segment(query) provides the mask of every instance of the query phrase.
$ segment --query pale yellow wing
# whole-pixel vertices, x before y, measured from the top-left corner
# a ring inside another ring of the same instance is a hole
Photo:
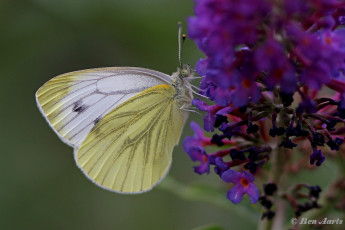
[[[167,84],[171,83],[171,77],[162,73],[148,69],[132,67],[110,67],[108,68],[102,68],[85,70],[68,73],[55,77],[46,83],[37,91],[36,96],[37,103],[40,110],[50,125],[60,138],[66,143],[74,147],[79,146],[97,122],[118,105],[144,90],[156,85]]]
[[[88,178],[98,185],[106,189],[123,193],[139,193],[149,190],[165,176],[171,164],[173,147],[178,143],[186,117],[186,112],[180,109],[180,102],[175,98],[176,92],[173,86],[164,84],[152,87],[140,93],[124,102],[110,112],[102,119],[97,124],[90,132],[80,146],[79,149],[75,149],[75,159],[78,165]]]

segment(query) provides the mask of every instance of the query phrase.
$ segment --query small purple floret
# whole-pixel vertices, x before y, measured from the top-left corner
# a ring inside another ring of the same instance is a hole
[[[208,141],[204,135],[202,130],[197,123],[193,122],[191,122],[190,127],[191,125],[191,129],[195,132],[193,136],[188,136],[184,139],[183,146],[185,152],[189,155],[193,162],[194,161],[198,161],[202,163],[198,166],[195,166],[194,169],[198,174],[209,173],[209,167],[210,161],[209,157],[205,151],[203,147],[204,146],[204,142]]]
[[[322,154],[321,150],[315,149],[311,155],[310,156],[310,164],[313,165],[316,161],[316,165],[319,166],[324,162],[325,158],[326,157]]]
[[[259,197],[260,196],[259,191],[255,184],[253,183],[255,179],[253,175],[245,171],[241,172],[241,173],[234,170],[229,169],[223,173],[221,177],[223,181],[233,183],[236,185],[227,192],[227,198],[235,204],[241,202],[243,195],[246,194],[249,196],[250,200],[252,203],[256,203],[258,201]]]

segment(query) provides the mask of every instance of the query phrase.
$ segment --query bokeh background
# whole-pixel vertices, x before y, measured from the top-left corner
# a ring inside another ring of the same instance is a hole
[[[174,149],[174,161],[168,179],[148,193],[137,195],[122,195],[103,190],[93,184],[79,171],[74,162],[72,149],[60,141],[37,110],[34,94],[40,86],[54,76],[72,71],[90,68],[113,66],[136,66],[149,68],[168,73],[175,72],[178,65],[177,50],[177,22],[182,20],[185,29],[185,18],[193,13],[193,1],[188,0],[22,0],[0,0],[0,97],[1,103],[0,116],[0,179],[1,183],[0,196],[0,229],[191,229],[212,224],[228,229],[254,229],[261,214],[245,211],[259,209],[248,204],[246,198],[244,206],[235,206],[225,198],[226,189],[221,181],[213,175],[200,176],[193,173],[193,164],[180,146]],[[202,55],[190,39],[184,43],[183,62],[194,65]],[[188,185],[205,183],[220,189],[220,194],[212,190],[200,193],[196,190],[185,190],[184,184]],[[325,167],[316,175],[320,179],[326,171],[330,175],[337,173],[329,167]],[[201,122],[201,115],[192,115],[191,119]],[[187,125],[183,137],[192,134]],[[209,203],[212,196],[216,199],[215,205]]]

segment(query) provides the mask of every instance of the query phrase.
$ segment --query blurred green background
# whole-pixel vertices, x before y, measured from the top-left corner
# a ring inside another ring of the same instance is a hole
[[[45,121],[37,108],[34,95],[37,89],[44,83],[56,75],[72,71],[90,68],[112,66],[136,66],[149,68],[170,74],[175,71],[178,65],[177,50],[177,21],[185,22],[186,16],[193,14],[193,2],[182,0],[151,0],[147,1],[135,0],[34,0],[8,1],[0,0],[0,28],[1,118],[0,129],[1,157],[0,161],[1,169],[0,179],[2,183],[0,194],[0,229],[189,229],[209,223],[229,223],[229,215],[222,210],[206,204],[184,200],[166,190],[162,190],[158,187],[147,193],[139,195],[122,195],[106,191],[96,186],[87,179],[75,165],[72,149],[60,141]],[[170,175],[187,183],[191,181],[207,179],[194,174],[192,168],[193,164],[179,146],[174,153],[174,160]],[[200,54],[191,40],[185,43],[183,61],[194,65]]]
[[[0,0],[0,46],[1,106],[0,141],[1,145],[0,174],[1,185],[0,196],[0,229],[190,229],[209,224],[216,224],[227,229],[252,229],[256,227],[255,221],[261,214],[242,215],[242,206],[236,206],[225,199],[226,191],[225,185],[214,175],[199,176],[193,173],[193,164],[180,146],[175,148],[173,164],[169,176],[185,184],[192,184],[204,182],[220,188],[221,197],[217,198],[221,207],[224,203],[228,210],[191,199],[184,199],[177,195],[183,188],[170,183],[168,179],[148,193],[137,195],[122,195],[103,190],[93,184],[79,171],[74,162],[72,149],[60,141],[48,125],[37,108],[34,95],[40,86],[54,76],[72,71],[90,68],[113,66],[136,66],[149,68],[170,74],[175,71],[178,65],[177,52],[177,22],[182,20],[184,27],[186,17],[193,14],[193,1],[189,0],[47,0]],[[194,65],[202,55],[191,40],[186,40],[183,52],[183,62]],[[182,137],[192,133],[187,126]],[[201,117],[193,114],[194,118],[201,123]],[[172,186],[175,192],[168,191]]]

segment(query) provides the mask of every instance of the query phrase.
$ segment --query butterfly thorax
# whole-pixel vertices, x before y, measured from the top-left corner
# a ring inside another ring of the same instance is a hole
[[[193,97],[192,93],[190,81],[188,77],[191,77],[193,74],[192,69],[188,66],[187,65],[180,68],[178,68],[177,72],[173,73],[172,78],[173,78],[172,82],[172,86],[174,87],[176,92],[174,96],[174,97],[180,105],[180,106],[185,108],[191,106]]]

